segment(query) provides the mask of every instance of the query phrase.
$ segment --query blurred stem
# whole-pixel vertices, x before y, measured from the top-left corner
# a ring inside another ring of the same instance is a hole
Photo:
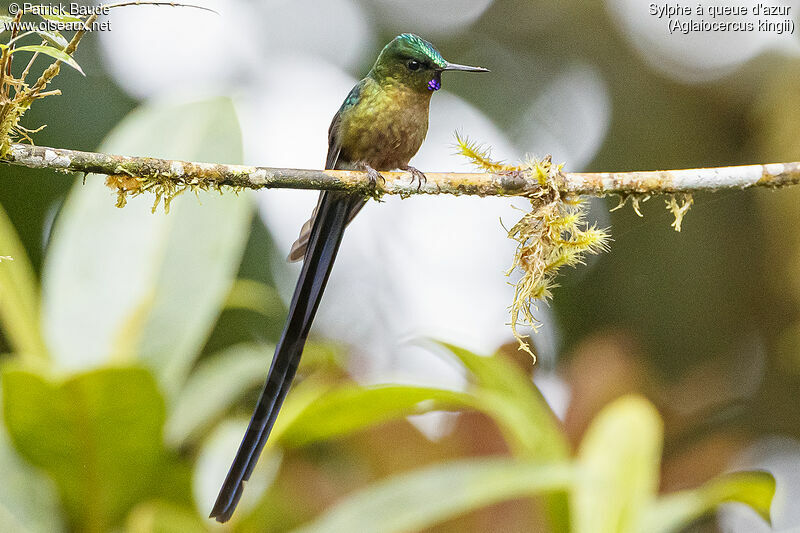
[[[39,304],[39,293],[35,275],[24,248],[11,222],[0,205],[0,255],[4,256],[0,261],[0,320],[3,324],[3,328],[13,349],[26,363],[35,364],[47,359],[46,346],[41,334]]]
[[[229,186],[254,189],[269,188],[336,190],[371,193],[375,191],[365,172],[358,171],[290,169],[190,162],[143,157],[122,156],[17,144],[12,144],[9,151],[1,161],[13,165],[75,172],[96,173],[127,178],[126,188],[133,191],[138,187],[144,188],[154,181],[205,187]],[[800,162],[679,170],[606,173],[561,173],[557,181],[559,189],[563,194],[602,196],[607,194],[638,195],[669,194],[756,186],[777,187],[800,184]],[[426,173],[427,181],[420,186],[407,172],[383,172],[384,182],[377,183],[377,192],[405,196],[417,193],[492,196],[524,196],[541,191],[542,187],[537,178],[521,170],[491,173]],[[130,177],[139,180],[140,185],[131,182]]]

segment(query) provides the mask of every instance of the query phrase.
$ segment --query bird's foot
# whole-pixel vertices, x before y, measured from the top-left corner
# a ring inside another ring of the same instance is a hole
[[[366,172],[370,183],[370,185],[373,189],[377,189],[377,184],[380,179],[382,186],[386,184],[385,178],[376,170],[370,166],[364,163],[361,165]]]
[[[415,180],[418,182],[417,191],[419,191],[423,185],[428,181],[424,173],[418,169],[409,165],[399,168],[412,174],[411,183],[412,186]]]

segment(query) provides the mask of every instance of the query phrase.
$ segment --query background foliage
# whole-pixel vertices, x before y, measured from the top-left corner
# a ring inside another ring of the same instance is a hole
[[[305,353],[300,375],[230,530],[243,531],[314,531],[501,530],[646,531],[764,529],[776,483],[765,473],[720,474],[733,469],[768,467],[778,480],[772,515],[777,529],[800,524],[789,503],[800,485],[791,468],[800,456],[800,418],[791,400],[800,387],[797,273],[796,190],[701,195],[677,235],[658,200],[644,204],[644,220],[625,209],[605,215],[609,206],[597,201],[597,216],[612,227],[612,251],[559,281],[548,328],[560,332],[554,350],[536,368],[508,346],[489,359],[452,345],[426,344],[427,362],[448,365],[465,378],[464,387],[358,384],[361,347],[332,341],[320,330]],[[15,257],[0,264],[2,428],[0,438],[0,520],[3,529],[18,531],[204,531],[216,527],[204,518],[240,439],[286,313],[284,299],[292,278],[251,194],[177,198],[169,215],[151,213],[146,197],[119,210],[101,180],[4,167],[0,195],[0,254]],[[430,37],[451,59],[491,66],[493,79],[484,84],[453,76],[445,88],[482,112],[521,154],[532,149],[550,150],[572,170],[626,170],[797,160],[798,56],[788,48],[769,47],[720,71],[674,65],[637,41],[622,12],[633,9],[627,2],[469,1],[458,14],[473,18],[438,28],[378,1],[342,1],[365,21],[371,32],[338,66],[354,76],[363,75],[380,44],[406,29]],[[35,137],[38,144],[230,163],[241,162],[254,133],[236,100],[248,80],[266,70],[284,78],[297,50],[257,47],[257,69],[234,72],[192,44],[205,63],[194,75],[228,82],[186,95],[186,79],[169,80],[175,92],[151,94],[119,72],[100,35],[87,37],[76,55],[88,77],[66,69],[57,80],[65,96],[40,101],[24,118],[27,126],[49,125]],[[594,146],[581,151],[569,143],[592,136],[592,122],[581,114],[550,116],[563,131],[530,133],[530,95],[549,94],[558,71],[577,73],[561,91],[580,86],[582,101],[592,101],[597,80],[607,118]],[[231,3],[250,17],[341,41],[331,17],[298,3]],[[431,441],[404,417],[438,410],[463,413],[440,422]],[[708,512],[729,499],[745,502],[756,511],[729,511],[716,519]],[[447,1],[427,4],[429,19],[459,18]],[[148,11],[152,41],[163,11]],[[277,113],[261,130],[284,131]],[[146,48],[129,46],[154,63]]]

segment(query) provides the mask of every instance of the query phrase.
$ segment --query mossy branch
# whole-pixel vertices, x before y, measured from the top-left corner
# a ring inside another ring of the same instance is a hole
[[[143,157],[123,156],[13,143],[0,162],[32,168],[122,176],[135,178],[144,186],[153,181],[212,188],[223,186],[254,189],[271,188],[338,190],[368,192],[373,189],[365,172],[355,171],[293,169],[191,162]],[[562,194],[600,196],[615,194],[626,196],[686,193],[727,189],[741,189],[754,186],[777,187],[800,184],[800,162],[662,171],[603,173],[559,173],[554,183]],[[442,173],[426,172],[427,182],[420,187],[408,172],[382,172],[386,182],[377,184],[378,193],[406,196],[417,194],[444,194],[490,196],[528,196],[541,192],[542,185],[536,177],[519,170],[500,170],[486,173]]]

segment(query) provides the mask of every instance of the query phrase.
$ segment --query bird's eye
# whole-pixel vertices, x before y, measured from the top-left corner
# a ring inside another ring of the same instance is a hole
[[[412,71],[416,71],[420,69],[422,65],[421,64],[421,63],[415,60],[409,60],[407,64],[407,68]]]

